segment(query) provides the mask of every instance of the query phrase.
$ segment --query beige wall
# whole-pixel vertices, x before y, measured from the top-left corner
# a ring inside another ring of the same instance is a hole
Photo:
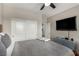
[[[0,5],[0,25],[1,23],[1,3]]]
[[[77,16],[76,20],[77,26],[77,31],[70,31],[70,37],[76,39],[74,40],[78,40],[79,42],[79,6],[77,6],[75,7],[70,9],[56,15],[52,16],[48,18],[48,21],[51,22],[51,37],[53,38],[58,36],[61,37],[68,37],[68,31],[56,31],[56,21],[59,20],[70,17],[75,16]]]

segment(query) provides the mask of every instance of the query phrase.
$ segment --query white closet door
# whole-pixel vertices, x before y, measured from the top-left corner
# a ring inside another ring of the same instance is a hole
[[[25,32],[26,38],[27,39],[36,39],[37,37],[37,21],[30,20],[26,20],[25,25],[25,30],[26,34]]]
[[[30,39],[34,39],[37,38],[37,21],[29,20],[25,20],[17,19],[19,20],[15,19],[17,20],[12,20],[12,39],[16,41],[26,40]]]
[[[24,24],[25,26],[24,21],[25,20],[15,19],[17,20],[12,20],[12,27],[11,25],[12,29],[11,27],[12,31],[12,37],[13,41],[18,41],[26,39],[25,38],[25,29]]]

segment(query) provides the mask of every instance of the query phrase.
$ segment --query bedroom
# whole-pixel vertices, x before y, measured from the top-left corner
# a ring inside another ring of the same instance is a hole
[[[56,8],[52,8],[49,6],[45,6],[43,10],[40,10],[41,6],[42,8],[43,3],[3,3],[1,4],[0,2],[0,22],[1,26],[0,28],[1,32],[6,33],[11,37],[9,38],[11,38],[9,42],[8,41],[8,40],[5,42],[5,40],[0,39],[1,40],[3,41],[0,41],[7,44],[3,44],[5,45],[9,45],[10,46],[4,49],[6,51],[0,51],[1,53],[1,55],[14,56],[26,55],[26,56],[30,55],[31,57],[31,55],[36,56],[36,55],[40,56],[41,55],[50,56],[59,55],[57,56],[61,55],[62,56],[67,55],[72,56],[74,55],[73,51],[69,48],[68,48],[70,45],[67,47],[64,46],[60,44],[52,43],[54,41],[49,41],[53,38],[60,37],[61,39],[66,37],[68,37],[68,31],[56,31],[56,24],[55,24],[57,20],[61,20],[67,18],[75,16],[77,16],[76,20],[79,16],[78,12],[79,8],[79,4],[75,3],[74,4],[72,3],[55,3],[53,4],[57,7]],[[74,38],[74,42],[77,42],[78,43],[79,34],[78,31],[79,22],[78,20],[76,21],[77,23],[77,31],[70,31],[70,39],[73,38]],[[66,42],[73,45],[72,47],[74,46],[70,40]],[[25,51],[25,47],[27,47],[26,49],[30,52]],[[55,49],[60,49],[59,51],[57,50],[55,51]],[[16,47],[20,45],[22,47]],[[21,48],[23,50],[18,50],[19,49]],[[51,52],[53,48],[54,51],[52,52]],[[33,49],[29,51],[28,49]],[[34,39],[38,39],[39,40],[34,40]],[[63,51],[62,53],[60,51],[61,51],[64,50]],[[62,40],[66,41],[64,39]],[[28,46],[25,45],[29,44],[28,45]],[[19,51],[17,52],[16,52],[17,50]],[[53,12],[48,12],[51,11]],[[5,43],[7,42],[8,42],[9,43]],[[32,46],[33,43],[33,48]],[[62,8],[63,6],[63,10]],[[31,42],[31,46],[30,44]],[[61,50],[61,49],[61,48],[63,49]],[[55,45],[57,46],[54,46]]]

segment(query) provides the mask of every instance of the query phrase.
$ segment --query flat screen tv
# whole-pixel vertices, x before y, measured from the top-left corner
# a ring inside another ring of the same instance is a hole
[[[67,31],[76,31],[77,30],[76,25],[76,16],[68,18],[67,18],[60,20],[56,21],[56,30],[60,30]]]

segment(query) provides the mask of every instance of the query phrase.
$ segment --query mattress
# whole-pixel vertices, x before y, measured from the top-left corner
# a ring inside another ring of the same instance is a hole
[[[25,41],[20,41],[16,42],[14,48],[13,49],[12,56],[74,56],[74,54],[71,49],[68,48],[64,46],[59,44],[52,41],[48,41],[44,42],[46,41],[36,40],[27,40]]]

